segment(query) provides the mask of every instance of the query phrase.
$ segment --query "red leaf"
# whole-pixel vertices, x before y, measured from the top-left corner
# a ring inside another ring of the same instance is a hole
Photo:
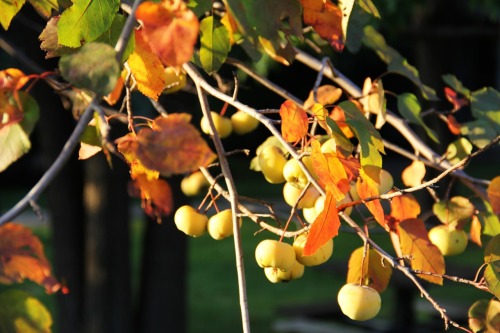
[[[340,221],[336,205],[336,201],[331,192],[327,191],[323,210],[316,219],[312,225],[303,251],[303,255],[306,256],[314,254],[319,248],[332,238],[338,235],[338,231],[340,226]]]
[[[449,87],[445,87],[444,90],[445,96],[448,101],[453,104],[453,111],[457,111],[458,110],[463,106],[467,105],[468,104],[468,100],[466,98],[462,97],[458,97],[458,93]]]
[[[283,137],[287,142],[296,142],[300,140],[307,135],[308,127],[308,118],[306,112],[301,108],[291,101],[287,100],[281,105],[279,114],[281,118],[281,129]]]
[[[456,135],[460,135],[461,131],[460,128],[461,126],[456,119],[452,114],[448,114],[446,118],[446,121],[448,128],[452,134]]]
[[[356,189],[359,196],[362,199],[378,196],[379,194],[378,185],[372,178],[367,175],[362,168],[360,171],[360,176],[356,184]],[[373,200],[364,203],[368,209],[373,215],[376,221],[382,226],[386,229],[388,229],[384,216],[383,208],[379,200]]]
[[[488,190],[487,190],[491,205],[494,213],[498,215],[500,215],[500,176],[498,176],[493,179],[488,187]]]
[[[338,6],[337,6],[329,0],[301,0],[303,8],[303,18],[306,25],[311,25],[321,38],[327,40],[336,51],[341,52],[344,47],[344,39],[342,27],[342,12]]]
[[[47,293],[55,292],[60,289],[60,285],[51,274],[51,270],[50,265],[45,256],[42,244],[38,238],[34,236],[29,228],[13,223],[8,223],[0,227],[0,282],[8,284],[13,283],[19,283],[26,279],[30,280],[45,287]]]

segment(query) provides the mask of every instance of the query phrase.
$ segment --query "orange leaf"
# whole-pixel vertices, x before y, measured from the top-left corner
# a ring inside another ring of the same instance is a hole
[[[29,81],[29,77],[24,74],[21,70],[14,68],[10,68],[0,71],[0,90],[15,91],[19,90]]]
[[[363,259],[364,247],[360,247],[353,251],[350,257],[348,265],[347,283],[360,283],[371,287],[379,292],[383,292],[388,286],[392,273],[392,268],[389,264],[384,265],[381,255],[375,250],[371,249],[367,252],[367,256]]]
[[[162,216],[167,216],[171,213],[173,205],[173,198],[171,189],[168,183],[162,179],[150,179],[144,174],[140,174],[135,177],[134,182],[134,186],[138,188],[140,192],[140,197],[142,201],[141,205],[144,210],[150,217],[159,219]]]
[[[494,213],[498,215],[500,215],[500,176],[498,176],[493,179],[488,187],[488,190],[487,190],[491,205]]]
[[[137,146],[136,137],[133,133],[129,133],[123,137],[119,138],[114,142],[116,142],[118,151],[123,155],[130,166],[130,170],[131,178],[134,179],[143,174],[147,175],[148,179],[159,179],[159,171],[150,169],[144,166],[139,160],[135,152]]]
[[[359,174],[361,167],[360,163],[358,159],[352,156],[347,157],[344,157],[340,151],[337,151],[337,156],[344,167],[344,169],[346,172],[348,181],[350,182],[360,176],[359,175]]]
[[[415,160],[407,167],[403,171],[401,176],[404,186],[412,187],[420,185],[425,176],[426,172],[425,164],[421,161]]]
[[[320,86],[317,90],[317,95],[316,97],[317,101],[315,100],[314,95],[314,91],[311,91],[307,99],[304,103],[303,107],[307,110],[307,109],[311,109],[314,104],[318,103],[324,106],[331,105],[337,101],[338,101],[342,94],[342,90],[339,88],[332,85],[326,85]]]
[[[158,170],[160,174],[167,177],[173,174],[179,174],[191,172],[196,170],[201,166],[206,166],[210,163],[215,160],[216,156],[202,137],[199,131],[190,123],[191,115],[182,113],[175,113],[165,117],[159,117],[151,124],[152,128],[144,128],[137,135],[136,144],[131,145],[141,163],[148,168],[154,170]]]
[[[199,22],[195,14],[187,8],[186,4],[181,0],[164,0],[158,3],[150,1],[143,2],[138,8],[136,12],[136,18],[142,23],[144,36],[151,48],[157,55],[164,65],[173,66],[180,66],[191,59],[194,53],[194,47],[197,41],[199,30]]]
[[[319,248],[332,238],[338,235],[338,231],[340,226],[340,221],[336,205],[336,201],[331,192],[327,191],[323,211],[318,216],[312,225],[303,251],[303,255],[306,256],[314,254]]]
[[[342,163],[334,152],[323,153],[319,143],[316,139],[311,141],[312,150],[311,154],[313,169],[315,173],[318,177],[319,181],[326,190],[326,191],[331,193],[336,201],[340,201],[344,198],[350,187],[347,174]]]
[[[342,27],[342,12],[338,6],[337,6],[329,0],[301,0],[303,8],[303,18],[306,25],[311,25],[321,38],[327,40],[336,51],[341,52],[344,47],[344,39]]]
[[[409,194],[406,194],[392,198],[391,203],[391,216],[397,220],[402,221],[409,219],[415,219],[420,214],[421,210],[420,206],[418,202],[413,195]]]
[[[287,100],[281,105],[279,114],[281,118],[281,129],[283,137],[287,142],[296,142],[298,141],[307,135],[308,125],[308,118],[306,112],[301,108],[291,101]]]
[[[411,268],[427,272],[443,275],[445,272],[445,264],[443,256],[438,248],[429,241],[428,233],[422,220],[416,219],[410,219],[404,221],[399,224],[398,232],[400,241],[402,254],[411,256],[410,262]],[[419,275],[419,277],[432,283],[442,285],[443,278],[439,277],[426,275]]]
[[[121,95],[124,85],[123,71],[122,70],[122,75],[118,77],[117,82],[113,91],[108,94],[108,95],[104,97],[104,99],[108,104],[112,106],[113,105],[120,99]]]
[[[378,196],[379,194],[378,184],[369,176],[365,172],[363,169],[360,169],[360,176],[357,181],[356,185],[356,189],[359,196],[362,199]],[[373,200],[364,203],[368,209],[373,215],[376,221],[382,226],[386,229],[388,228],[385,221],[383,209],[380,200]]]
[[[332,118],[337,124],[347,138],[351,138],[355,136],[347,124],[344,112],[340,107],[336,106],[335,106],[330,113],[330,118]]]
[[[482,247],[481,235],[482,227],[479,218],[475,214],[472,218],[472,219],[470,227],[470,231],[471,241],[475,243],[479,246]]]
[[[60,285],[51,274],[51,269],[43,250],[43,246],[39,239],[33,235],[30,229],[21,225],[13,223],[8,223],[0,227],[0,283],[10,284],[11,283],[21,283],[25,278],[43,286],[49,294],[60,289]]]
[[[452,134],[456,135],[460,135],[461,134],[461,130],[460,128],[461,126],[456,119],[452,114],[448,114],[446,118],[446,121],[448,128]]]
[[[156,100],[165,87],[166,76],[163,65],[157,55],[153,52],[148,44],[145,40],[142,31],[135,31],[135,49],[128,59],[128,64],[137,84],[137,88],[146,96]]]
[[[449,87],[445,87],[444,90],[445,96],[448,101],[453,104],[453,111],[457,111],[458,110],[463,106],[467,105],[468,104],[468,100],[466,98],[462,97],[458,97],[458,93]]]

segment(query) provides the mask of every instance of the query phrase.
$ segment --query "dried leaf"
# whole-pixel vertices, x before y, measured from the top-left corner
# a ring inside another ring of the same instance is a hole
[[[306,112],[301,108],[291,101],[287,100],[281,105],[279,114],[281,118],[281,129],[283,137],[287,142],[296,142],[300,140],[307,135],[308,125],[308,118]]]
[[[342,94],[342,89],[339,88],[332,85],[326,85],[318,87],[317,91],[316,100],[314,95],[314,91],[312,89],[307,99],[304,103],[303,106],[305,110],[311,109],[314,104],[318,103],[324,106],[332,105],[339,100]]]
[[[391,201],[391,216],[397,220],[402,221],[409,219],[415,219],[420,214],[421,210],[420,206],[418,202],[413,195],[409,194],[405,194],[400,196],[394,197]]]
[[[158,57],[151,49],[149,44],[145,41],[142,30],[135,30],[135,40],[136,44],[134,52],[129,56],[128,61],[131,71],[137,84],[138,90],[146,96],[156,100],[163,90],[165,86],[166,76],[163,65]]]
[[[369,250],[365,259],[363,260],[364,247],[359,247],[351,253],[348,265],[347,283],[359,283],[370,286],[379,292],[383,292],[387,288],[392,274],[392,267],[388,264],[384,265],[382,257],[376,250],[372,249]]]
[[[311,228],[303,251],[303,255],[306,256],[314,254],[319,248],[332,238],[338,235],[338,231],[340,226],[340,221],[336,204],[336,200],[331,192],[327,191],[323,211],[318,216],[311,226]]]
[[[303,8],[303,18],[306,25],[311,25],[321,38],[327,40],[336,51],[341,52],[344,47],[344,37],[342,27],[342,12],[338,6],[337,6],[329,0],[301,0]]]
[[[142,23],[144,36],[151,48],[157,55],[165,66],[180,66],[192,58],[194,51],[194,47],[197,41],[199,30],[199,22],[195,14],[187,8],[186,4],[181,0],[164,0],[158,3],[150,1],[143,2],[138,8],[136,12],[136,18]]]
[[[378,196],[379,194],[378,184],[371,177],[367,175],[364,169],[360,169],[360,176],[357,181],[356,185],[356,189],[359,196],[362,199]],[[379,200],[373,200],[364,203],[368,209],[373,215],[375,219],[380,225],[386,229],[388,229],[384,216],[383,208]]]
[[[165,180],[161,179],[148,179],[147,175],[141,174],[134,177],[134,186],[138,188],[140,192],[141,205],[144,210],[150,217],[159,219],[163,216],[167,216],[171,214],[173,206],[173,197],[171,188]]]
[[[481,235],[482,227],[479,218],[475,214],[472,219],[470,227],[470,231],[471,241],[478,245],[480,247],[482,247]]]
[[[429,241],[428,233],[423,222],[418,219],[411,219],[403,221],[399,224],[398,231],[401,247],[402,254],[405,255],[411,256],[410,264],[412,268],[426,272],[429,272],[441,275],[445,273],[445,264],[443,256],[438,248]],[[425,275],[419,275],[419,277],[429,282],[441,285],[443,280],[441,277]]]
[[[60,285],[51,274],[51,268],[45,256],[42,243],[27,227],[13,223],[10,223],[0,226],[0,283],[10,284],[22,282],[25,278],[43,286],[48,293],[53,293],[60,289]]]
[[[493,178],[489,186],[487,191],[490,202],[494,213],[500,216],[500,176],[496,176],[498,177]]]
[[[65,54],[72,53],[76,50],[75,49],[58,44],[57,26],[60,16],[53,16],[47,23],[44,29],[39,36],[39,40],[41,41],[40,48],[46,52],[45,58],[47,59],[60,56]]]
[[[420,185],[425,176],[426,172],[425,164],[422,161],[414,160],[410,165],[403,170],[401,177],[404,185],[408,187],[414,187]]]

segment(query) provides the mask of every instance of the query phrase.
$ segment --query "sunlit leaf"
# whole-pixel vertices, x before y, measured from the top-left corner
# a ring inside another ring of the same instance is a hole
[[[21,0],[17,1],[11,0],[3,0],[1,1],[0,2],[0,23],[4,29],[4,30],[8,30],[9,27],[12,20],[15,16],[20,10],[24,4],[26,0]]]
[[[489,262],[485,269],[484,273],[484,277],[486,282],[486,284],[490,292],[492,292],[498,299],[500,296],[500,260],[497,260]]]
[[[167,177],[173,174],[180,174],[195,171],[201,166],[206,166],[213,161],[216,157],[199,132],[190,122],[191,118],[190,114],[183,114],[175,113],[168,116],[156,118],[152,125],[152,128],[143,128],[137,135],[136,144],[134,149],[140,161],[147,167],[154,170],[158,170],[162,175]]]
[[[339,107],[335,106],[332,110],[329,116],[326,120],[327,124],[330,129],[329,133],[334,137],[337,143],[337,146],[340,146],[343,151],[345,155],[351,154],[354,149],[352,142],[348,139],[354,137],[354,135],[347,124],[345,120],[345,115],[343,110]]]
[[[60,288],[59,284],[51,274],[50,266],[45,256],[42,243],[35,235],[33,235],[30,229],[21,225],[13,223],[10,223],[0,226],[0,283],[9,284],[22,282],[25,278],[45,287],[46,291],[50,293],[56,291]]]
[[[342,18],[341,25],[344,39],[344,41],[347,35],[348,25],[352,10],[355,3],[355,1],[353,0],[339,0],[338,2],[338,6],[341,10],[342,14]]]
[[[487,191],[490,202],[491,205],[494,213],[498,215],[500,215],[500,176],[497,176],[491,180],[491,182],[488,187]]]
[[[421,210],[420,205],[413,195],[409,194],[406,194],[392,198],[391,203],[391,216],[400,221],[403,221],[407,219],[415,219],[420,214]]]
[[[447,200],[443,200],[434,204],[433,207],[433,211],[436,216],[442,223],[450,225],[456,225],[469,219],[473,216],[475,209],[474,205],[470,201],[469,199],[461,196],[455,196]]]
[[[445,264],[443,256],[438,248],[429,241],[428,234],[424,224],[421,220],[416,219],[404,220],[399,225],[398,232],[400,241],[402,254],[411,256],[410,264],[413,269],[421,270],[425,272],[429,272],[441,275],[445,273]],[[426,275],[419,275],[419,277],[429,282],[441,285],[443,280],[441,277]]]
[[[359,283],[370,286],[379,292],[383,292],[388,286],[392,273],[392,267],[388,264],[384,264],[383,259],[377,251],[373,249],[369,250],[365,259],[363,260],[364,247],[360,247],[352,252],[348,264],[347,283]]]
[[[80,88],[88,89],[94,92],[102,95],[106,95],[114,89],[118,78],[120,74],[120,67],[115,57],[116,55],[114,48],[109,45],[101,43],[90,43],[83,46],[78,52],[71,54],[61,56],[59,63],[59,68],[64,79]]]
[[[25,333],[50,333],[53,323],[51,315],[47,308],[37,299],[26,292],[21,290],[10,289],[0,293],[0,331],[8,333],[14,332]]]
[[[471,154],[473,147],[471,143],[465,138],[461,137],[448,145],[446,152],[446,157],[451,164],[456,164]]]
[[[214,16],[210,16],[203,19],[200,24],[200,58],[203,68],[207,73],[211,73],[217,71],[225,61],[230,50],[231,46],[228,32],[224,25],[221,24],[218,19],[214,18]]]
[[[372,0],[359,0],[358,3],[359,5],[363,10],[377,18],[380,18],[380,14],[377,8],[373,2]]]
[[[401,115],[411,123],[422,126],[426,132],[429,137],[435,142],[439,142],[436,133],[430,128],[426,125],[420,116],[421,108],[420,104],[417,98],[414,94],[410,93],[404,93],[399,95],[398,96],[397,101],[398,105],[398,109]]]
[[[500,332],[500,302],[496,299],[492,299],[489,303],[486,320],[486,332],[489,333],[496,333]]]
[[[360,176],[357,181],[356,185],[356,189],[359,196],[362,199],[378,196],[379,194],[378,186],[377,182],[367,175],[364,169],[360,169]],[[385,222],[384,213],[380,200],[372,200],[364,203],[368,209],[375,218],[376,221],[383,227],[387,229],[386,220]]]
[[[242,38],[242,37],[238,30],[238,25],[233,16],[230,12],[226,12],[226,14],[222,17],[221,22],[226,28],[226,29],[228,33],[230,45],[233,45]]]
[[[134,76],[134,78],[137,83],[137,88],[146,96],[156,100],[163,90],[165,86],[166,75],[164,69],[164,67],[158,57],[151,49],[143,37],[142,31],[136,29],[135,33],[136,45],[133,53],[129,56],[128,61],[131,72]]]
[[[469,97],[471,93],[469,89],[463,86],[462,82],[457,79],[454,75],[450,74],[446,74],[442,76],[443,81],[448,85],[455,91],[463,95],[468,98],[470,98]]]
[[[489,263],[500,260],[500,235],[497,235],[490,239],[487,244],[484,251],[484,261],[485,263]]]
[[[482,247],[481,235],[482,229],[481,223],[479,219],[476,215],[474,215],[471,222],[470,229],[470,233],[471,241],[478,245],[478,246]]]
[[[29,80],[29,77],[25,74],[20,69],[14,68],[7,68],[7,69],[0,71],[0,90],[12,92],[20,90]]]
[[[486,321],[487,313],[489,305],[489,300],[479,300],[474,303],[468,310],[468,321],[470,329],[475,333],[476,333],[484,329],[486,325]]]
[[[483,119],[480,119],[468,122],[467,122],[462,125],[460,129],[461,130],[461,134],[467,136],[471,140],[473,144],[479,148],[482,148],[489,144],[498,134],[492,124],[487,120]]]
[[[445,96],[448,101],[453,105],[453,111],[457,111],[458,110],[464,106],[469,104],[468,100],[467,99],[463,97],[459,97],[456,91],[451,88],[445,86],[444,90]]]
[[[461,133],[461,125],[456,119],[453,114],[448,114],[446,117],[446,123],[451,133],[455,135],[460,135]]]
[[[497,135],[500,134],[500,114],[499,110],[500,102],[500,92],[490,87],[486,87],[479,90],[472,92],[471,97],[471,109],[473,116],[477,119],[483,120],[489,123],[495,131]]]
[[[340,226],[340,221],[335,199],[331,192],[327,191],[323,211],[318,216],[311,226],[303,252],[303,256],[311,255],[315,253],[319,248],[332,238],[338,235],[338,231]]]
[[[46,19],[50,18],[54,11],[58,11],[59,9],[59,4],[57,0],[28,0],[29,2],[35,9],[38,13],[39,14]]]
[[[150,179],[144,174],[140,174],[134,177],[134,186],[140,191],[141,205],[144,210],[150,217],[159,219],[160,218],[171,214],[173,206],[173,196],[171,188],[165,180],[161,179]]]
[[[292,101],[288,100],[283,102],[280,108],[281,126],[281,130],[283,137],[286,141],[294,143],[298,141],[307,135],[308,127],[308,118],[306,112]]]
[[[305,110],[311,109],[314,104],[318,103],[324,106],[332,105],[339,100],[342,94],[342,90],[339,88],[332,85],[325,85],[318,87],[315,95],[312,89],[308,97],[304,103],[303,106]]]
[[[150,169],[144,166],[141,162],[137,157],[136,152],[137,146],[136,137],[133,133],[129,133],[123,137],[119,138],[115,141],[117,145],[118,150],[125,158],[130,167],[131,178],[134,179],[142,175],[146,175],[149,180],[158,179],[160,175],[159,171]]]
[[[53,16],[47,23],[45,27],[39,37],[40,42],[41,40],[40,48],[46,52],[45,59],[57,57],[75,52],[75,49],[70,47],[64,46],[58,43],[58,34],[57,36],[58,29],[57,25],[60,18],[60,16]]]
[[[136,12],[136,18],[142,23],[144,36],[151,48],[157,55],[165,66],[180,66],[191,59],[194,52],[194,47],[197,41],[199,30],[199,23],[197,18],[193,12],[189,9],[183,1],[179,0],[164,0],[160,2],[144,1],[138,8]]]
[[[412,187],[420,185],[425,176],[426,172],[425,164],[421,161],[415,159],[410,165],[403,170],[401,177],[404,185],[410,187]]]
[[[62,45],[75,48],[95,40],[110,27],[113,22],[114,17],[119,7],[119,1],[115,0],[73,0],[73,5],[67,9],[62,13],[57,25],[58,43]]]
[[[500,221],[498,216],[492,212],[488,211],[482,211],[477,214],[477,216],[481,223],[483,227],[483,234],[491,236],[495,236],[499,234],[500,234]]]
[[[319,36],[329,42],[332,47],[337,51],[342,51],[344,47],[344,36],[342,28],[342,12],[340,8],[329,0],[301,0],[303,8],[303,17],[305,24],[312,26]]]

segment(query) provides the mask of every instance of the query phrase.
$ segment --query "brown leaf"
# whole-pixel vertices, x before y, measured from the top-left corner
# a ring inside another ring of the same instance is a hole
[[[391,216],[395,218],[396,220],[403,221],[407,219],[415,219],[420,214],[421,210],[420,206],[418,202],[413,195],[409,194],[406,194],[392,198],[391,203]]]
[[[324,106],[331,105],[335,103],[335,102],[339,100],[342,94],[342,90],[339,88],[332,85],[326,85],[320,86],[317,90],[317,101],[315,101],[314,95],[314,91],[312,90],[309,95],[303,106],[305,110],[311,109],[314,104],[318,103]]]
[[[156,100],[163,90],[165,86],[166,76],[163,65],[158,57],[151,49],[149,45],[145,40],[141,30],[135,30],[135,48],[133,53],[129,56],[128,61],[131,71],[137,84],[137,88],[146,96]]]
[[[498,177],[493,178],[489,186],[487,191],[490,202],[491,205],[494,213],[500,216],[500,176],[496,176]]]
[[[425,164],[421,161],[415,160],[407,167],[403,171],[401,176],[404,186],[412,187],[420,185],[425,176],[426,172]]]
[[[13,223],[10,223],[0,226],[0,282],[8,284],[22,282],[25,278],[43,286],[49,294],[60,289],[60,285],[51,274],[51,270],[50,265],[45,256],[42,243],[27,227]]]
[[[323,211],[318,216],[311,226],[311,228],[303,251],[303,255],[306,256],[314,254],[319,248],[332,238],[338,235],[338,231],[340,226],[340,221],[336,204],[336,200],[331,192],[327,191]]]
[[[308,118],[306,112],[301,108],[291,101],[287,100],[281,105],[279,114],[281,118],[281,131],[284,139],[288,142],[296,142],[300,140],[307,135],[308,127]]]
[[[151,1],[143,2],[138,8],[136,12],[136,18],[142,23],[144,36],[152,49],[158,56],[164,65],[173,66],[180,66],[192,58],[194,51],[194,47],[197,41],[199,30],[199,22],[195,14],[187,8],[186,4],[181,0],[164,0],[158,3]]]
[[[471,241],[475,243],[480,247],[482,247],[481,235],[482,227],[479,218],[475,214],[472,218],[472,219],[470,227],[470,231]]]
[[[347,283],[361,283],[363,285],[367,285],[373,288],[379,292],[383,292],[388,286],[392,273],[392,267],[388,264],[384,264],[381,256],[375,249],[370,249],[367,253],[367,257],[363,260],[364,247],[359,247],[351,253],[348,265]]]
[[[411,256],[410,264],[412,268],[426,272],[429,272],[441,275],[445,274],[445,264],[443,256],[438,248],[429,241],[428,233],[423,222],[418,219],[410,219],[404,221],[399,224],[398,231],[401,247],[402,254]],[[426,275],[419,275],[419,277],[429,282],[442,285],[443,278],[439,277]]]
[[[134,186],[138,188],[141,200],[141,205],[147,215],[153,218],[159,219],[163,216],[167,216],[171,214],[173,206],[173,197],[171,188],[165,180],[161,179],[148,179],[147,175],[141,174],[134,177]]]
[[[311,25],[321,38],[327,40],[336,51],[341,52],[344,47],[344,39],[342,27],[342,12],[338,6],[337,6],[329,0],[301,0],[303,8],[303,18],[306,25]]]
[[[166,177],[176,174],[186,173],[195,171],[201,166],[206,166],[215,160],[216,156],[202,137],[199,131],[190,123],[191,117],[189,114],[179,113],[175,113],[165,117],[159,117],[152,123],[151,128],[144,128],[137,135],[136,144],[132,144],[132,149],[136,154],[141,163],[148,168],[154,170],[158,170],[160,174]]]
[[[379,195],[378,185],[371,177],[367,175],[363,169],[360,169],[360,176],[357,181],[356,185],[356,189],[359,196],[362,199],[373,197]],[[368,209],[373,215],[376,221],[383,227],[387,230],[388,228],[385,221],[383,209],[380,200],[373,200],[364,203]]]

